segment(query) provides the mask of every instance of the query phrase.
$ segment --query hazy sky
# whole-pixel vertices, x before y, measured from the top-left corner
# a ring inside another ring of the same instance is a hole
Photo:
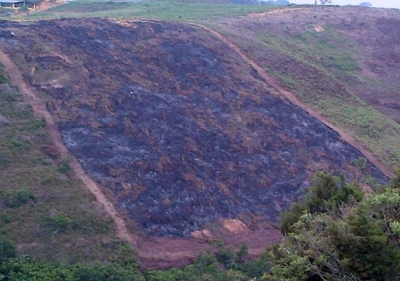
[[[400,10],[400,0],[332,0],[332,4],[339,5],[345,5],[349,4],[353,5],[357,5],[363,2],[367,2],[371,3],[374,7],[395,8],[399,8]],[[314,4],[316,0],[288,0],[289,2],[299,4]]]

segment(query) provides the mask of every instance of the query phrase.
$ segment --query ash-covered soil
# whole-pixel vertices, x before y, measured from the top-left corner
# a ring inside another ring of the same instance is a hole
[[[161,22],[114,22],[98,19],[44,21],[27,25],[4,23],[0,24],[0,46],[20,67],[29,83],[48,100],[48,108],[57,120],[65,145],[77,157],[88,174],[98,183],[113,192],[119,208],[126,211],[145,233],[156,236],[186,237],[220,218],[238,218],[248,223],[261,220],[276,222],[281,212],[310,184],[310,178],[316,170],[325,170],[337,173],[343,170],[354,171],[349,162],[363,156],[358,150],[342,140],[337,133],[298,107],[281,98],[276,90],[262,81],[254,70],[234,52],[212,35],[202,29],[184,24]],[[382,181],[386,178],[373,164],[367,162],[367,172]]]

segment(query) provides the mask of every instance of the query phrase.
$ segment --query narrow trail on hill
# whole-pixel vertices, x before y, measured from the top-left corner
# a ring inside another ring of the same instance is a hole
[[[316,118],[339,134],[342,139],[357,149],[372,163],[388,177],[391,178],[395,177],[394,173],[380,162],[380,160],[370,151],[357,142],[355,139],[341,128],[333,124],[324,117],[309,106],[301,101],[291,92],[284,90],[282,86],[278,83],[276,79],[267,74],[267,72],[254,61],[250,58],[236,45],[230,41],[224,36],[211,28],[198,24],[193,23],[192,25],[197,26],[213,34],[231,48],[259,74],[270,85],[277,91],[276,95],[282,96],[297,106],[303,109],[312,116]],[[283,9],[280,10],[264,13],[262,15],[272,14],[276,12],[282,12],[290,10],[297,10],[295,9]],[[301,8],[305,10],[309,8]]]
[[[21,72],[8,56],[0,50],[0,63],[3,64],[9,75],[13,84],[19,87],[19,91],[24,95],[26,99],[32,107],[36,117],[42,117],[45,119],[52,141],[62,158],[66,158],[71,159],[69,164],[74,171],[77,177],[83,182],[86,187],[95,197],[98,202],[103,205],[108,214],[114,221],[117,227],[117,236],[122,239],[127,241],[135,248],[137,247],[135,239],[128,232],[125,222],[119,215],[113,204],[107,199],[99,187],[84,171],[77,159],[68,151],[63,142],[60,134],[51,114],[48,111],[43,101],[38,97],[36,95],[30,87],[29,88],[24,80]]]
[[[273,10],[272,11],[260,13],[251,13],[245,16],[248,17],[254,18],[261,17],[268,15],[280,13],[290,11],[297,10],[295,11],[302,10],[308,10],[313,8],[285,8],[281,9]]]

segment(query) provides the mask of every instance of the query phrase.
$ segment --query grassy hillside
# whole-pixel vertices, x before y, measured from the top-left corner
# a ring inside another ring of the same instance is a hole
[[[400,22],[400,11],[354,8],[343,7],[296,10],[262,16],[258,16],[236,19],[215,21],[211,25],[239,46],[246,54],[260,65],[282,85],[333,123],[343,128],[360,142],[384,161],[386,165],[393,167],[400,162],[400,117],[398,109],[400,105],[400,98],[398,94],[399,80],[397,68],[399,64],[398,59],[393,58],[400,43],[398,36],[390,34],[397,29],[395,24]]]
[[[117,19],[156,19],[180,21],[203,20],[242,16],[252,12],[264,12],[277,7],[269,5],[241,5],[229,3],[220,3],[216,2],[212,4],[196,1],[192,3],[173,1],[143,1],[135,3],[129,2],[97,1],[87,1],[74,1],[70,2],[66,5],[62,5],[42,12],[33,13],[28,16],[24,17],[24,19],[34,20],[38,19],[61,18],[90,17],[103,17]]]
[[[115,231],[113,223],[97,205],[92,196],[82,188],[81,182],[77,181],[71,173],[68,164],[68,159],[60,159],[53,148],[52,144],[43,120],[34,117],[30,106],[26,103],[16,87],[12,87],[7,83],[7,75],[2,69],[0,79],[1,83],[0,88],[0,235],[4,235],[17,245],[20,254],[28,254],[43,260],[63,263],[96,261],[95,260],[106,262],[111,260],[119,253],[126,251],[124,242],[115,238]]]

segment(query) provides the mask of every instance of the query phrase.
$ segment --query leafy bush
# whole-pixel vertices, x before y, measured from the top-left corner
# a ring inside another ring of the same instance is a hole
[[[65,174],[71,171],[72,171],[72,169],[69,165],[69,161],[68,160],[65,160],[61,161],[58,168],[57,169],[58,172]]]
[[[62,212],[58,214],[53,218],[51,223],[54,228],[59,230],[63,230],[67,228],[70,224],[73,221],[64,213]]]
[[[6,207],[13,208],[17,208],[31,200],[35,201],[36,199],[35,197],[28,189],[24,188],[24,189],[17,190],[13,192],[12,191],[8,191],[0,192],[0,210],[2,205],[3,207],[4,208],[8,208]]]
[[[325,213],[338,210],[342,204],[346,204],[352,201],[358,202],[363,198],[363,193],[356,182],[350,184],[346,184],[343,174],[338,177],[328,173],[319,172],[314,178],[314,184],[309,188],[309,192],[305,195],[304,199],[300,202],[292,204],[289,211],[282,214],[281,216],[280,229],[283,234],[293,232],[293,226],[305,212],[313,214]]]
[[[9,259],[10,258],[14,258],[17,256],[17,252],[15,247],[8,239],[3,236],[0,236],[0,263],[2,263]]]
[[[400,280],[400,190],[398,186],[400,179],[400,171],[397,171],[397,177],[387,186],[383,188],[378,192],[361,197],[355,183],[351,185],[343,185],[344,180],[341,180],[343,188],[339,189],[335,186],[338,182],[328,175],[319,173],[319,177],[324,185],[314,185],[301,204],[305,207],[303,212],[299,214],[298,209],[292,208],[285,220],[284,230],[291,230],[286,232],[285,242],[274,248],[269,257],[274,263],[270,273],[264,277],[268,280],[346,280],[350,281],[361,280],[391,281]],[[325,185],[326,192],[316,192]],[[319,201],[320,208],[312,204]]]
[[[0,84],[8,83],[7,82],[7,78],[6,80],[5,74],[3,69],[4,68],[0,66]]]
[[[125,267],[113,265],[85,265],[81,264],[64,266],[56,264],[46,263],[34,261],[27,257],[14,258],[0,264],[0,276],[1,280],[14,281],[39,280],[42,281],[95,281],[144,281],[144,277],[136,267],[132,266],[131,267],[125,266]]]

